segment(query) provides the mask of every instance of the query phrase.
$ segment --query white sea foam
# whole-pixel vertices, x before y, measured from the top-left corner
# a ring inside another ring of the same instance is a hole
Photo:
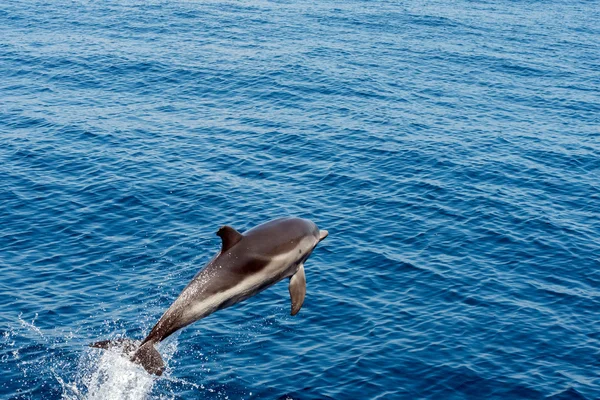
[[[85,398],[90,400],[101,399],[129,399],[133,400],[146,398],[150,392],[154,382],[154,378],[137,365],[135,365],[115,351],[104,351],[97,363],[97,369],[84,382],[87,387],[87,394]]]
[[[15,336],[26,337],[50,350],[61,347],[75,337],[74,333],[70,331],[59,338],[53,337],[52,332],[45,331],[36,325],[37,313],[31,321],[25,321],[20,313],[18,317],[19,324],[3,333],[1,337],[1,344],[12,350],[4,355],[0,362],[16,361],[24,376],[33,375],[47,367],[62,389],[62,399],[69,400],[139,400],[152,398],[152,389],[158,379],[167,379],[181,385],[185,384],[198,389],[196,384],[170,377],[168,366],[169,362],[177,350],[178,334],[173,335],[167,343],[161,343],[158,349],[162,356],[167,369],[161,378],[149,374],[140,366],[129,361],[129,357],[123,355],[122,347],[117,346],[109,350],[99,349],[82,346],[82,350],[79,356],[73,360],[69,357],[56,357],[52,351],[48,351],[40,357],[26,362],[20,359],[20,348],[16,347]],[[172,397],[162,395],[160,399]]]
[[[54,371],[54,375],[63,388],[62,399],[73,400],[115,400],[119,399],[134,400],[149,398],[157,378],[149,374],[140,366],[129,361],[127,357],[123,356],[121,349],[117,347],[109,350],[89,349],[80,358],[78,368],[80,373],[70,382],[62,378]],[[175,341],[171,341],[168,345],[162,347],[162,353],[166,353],[164,358],[166,363],[171,358],[177,347]]]

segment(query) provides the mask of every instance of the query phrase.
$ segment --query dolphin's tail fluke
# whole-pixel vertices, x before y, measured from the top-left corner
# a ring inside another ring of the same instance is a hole
[[[112,340],[105,340],[90,344],[90,347],[106,349],[120,349],[124,355],[128,356],[132,362],[142,366],[148,373],[160,376],[164,370],[164,363],[160,354],[155,348],[153,342],[149,341],[139,346],[139,340],[138,342],[128,339],[116,339]]]
[[[110,350],[115,349],[122,350],[123,354],[130,355],[139,347],[139,341],[137,342],[133,340],[125,338],[117,338],[119,339],[106,340],[93,343],[88,346],[92,347]]]
[[[164,363],[160,354],[155,348],[153,342],[149,341],[140,346],[139,348],[134,354],[131,359],[131,361],[140,365],[149,373],[159,376],[163,374],[164,368]]]

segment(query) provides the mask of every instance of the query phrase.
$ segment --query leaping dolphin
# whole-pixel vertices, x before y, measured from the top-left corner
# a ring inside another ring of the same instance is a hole
[[[329,235],[326,230],[319,230],[312,221],[299,218],[281,218],[260,225],[242,234],[229,226],[223,226],[216,233],[223,240],[220,252],[203,268],[192,279],[138,347],[133,341],[127,339],[99,341],[89,346],[108,349],[122,344],[125,353],[130,355],[132,361],[142,366],[150,374],[161,375],[164,370],[164,363],[161,356],[154,346],[178,330],[217,311],[238,303],[251,297],[286,278],[290,278],[289,289],[291,300],[291,315],[296,315],[302,306],[306,292],[306,282],[304,270],[304,264],[318,243]]]

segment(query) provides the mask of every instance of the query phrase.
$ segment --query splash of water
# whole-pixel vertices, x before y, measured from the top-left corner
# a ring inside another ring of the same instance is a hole
[[[34,361],[22,362],[18,365],[23,371],[23,376],[27,376],[41,369],[43,365],[51,365],[49,369],[53,376],[62,388],[62,398],[66,400],[109,400],[114,399],[139,400],[149,398],[157,378],[149,374],[140,366],[129,361],[128,357],[123,356],[123,348],[115,347],[109,350],[96,349],[84,347],[84,351],[75,360],[66,358],[57,358],[51,355],[54,351],[49,351],[43,356]],[[20,314],[18,320],[20,326],[5,332],[2,337],[2,344],[7,348],[13,348],[11,352],[5,353],[5,358],[10,357],[14,360],[20,360],[19,348],[15,347],[14,336],[30,337],[34,342],[41,343],[48,349],[55,349],[65,344],[65,340],[69,342],[73,339],[73,332],[61,337],[61,340],[49,340],[51,336],[35,325],[36,318],[30,321],[24,320]],[[167,366],[167,370],[163,378],[169,379],[168,363],[173,356],[177,349],[177,334],[173,338],[167,343],[161,344],[160,351]]]
[[[63,389],[63,399],[70,400],[107,400],[116,399],[137,400],[145,399],[149,397],[157,378],[149,374],[140,366],[131,362],[127,357],[123,356],[123,350],[119,347],[115,347],[109,350],[87,349],[79,360],[77,369],[81,372],[70,382],[61,378],[58,374],[53,373]],[[177,349],[177,342],[174,340],[161,347],[165,362],[169,361]]]
[[[112,399],[128,399],[132,400],[143,399],[147,397],[151,391],[155,379],[140,367],[122,356],[120,350],[116,349],[108,351],[101,351],[101,356],[96,361],[96,369],[91,372],[82,382],[85,386],[87,391],[85,398],[89,400]]]
[[[21,323],[22,327],[27,329],[36,333],[41,337],[45,337],[42,331],[36,326],[35,325],[35,321],[38,317],[38,313],[35,313],[35,315],[31,322],[25,321],[22,317],[22,313],[19,313],[18,318],[19,322]]]

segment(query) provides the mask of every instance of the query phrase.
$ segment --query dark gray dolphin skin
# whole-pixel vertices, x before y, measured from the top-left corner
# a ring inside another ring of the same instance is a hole
[[[290,278],[289,289],[291,300],[291,315],[296,315],[302,306],[306,292],[306,283],[304,269],[304,263],[320,241],[328,235],[327,230],[321,230],[310,220],[289,217],[277,219],[258,226],[242,234],[229,226],[222,226],[216,234],[223,240],[221,250],[205,267],[200,270],[163,315],[145,339],[137,346],[135,342],[127,339],[109,340],[94,343],[89,346],[105,349],[120,346],[133,362],[141,365],[150,374],[161,375],[165,369],[162,358],[154,346],[178,330],[217,311],[238,303],[251,297],[286,278]]]

